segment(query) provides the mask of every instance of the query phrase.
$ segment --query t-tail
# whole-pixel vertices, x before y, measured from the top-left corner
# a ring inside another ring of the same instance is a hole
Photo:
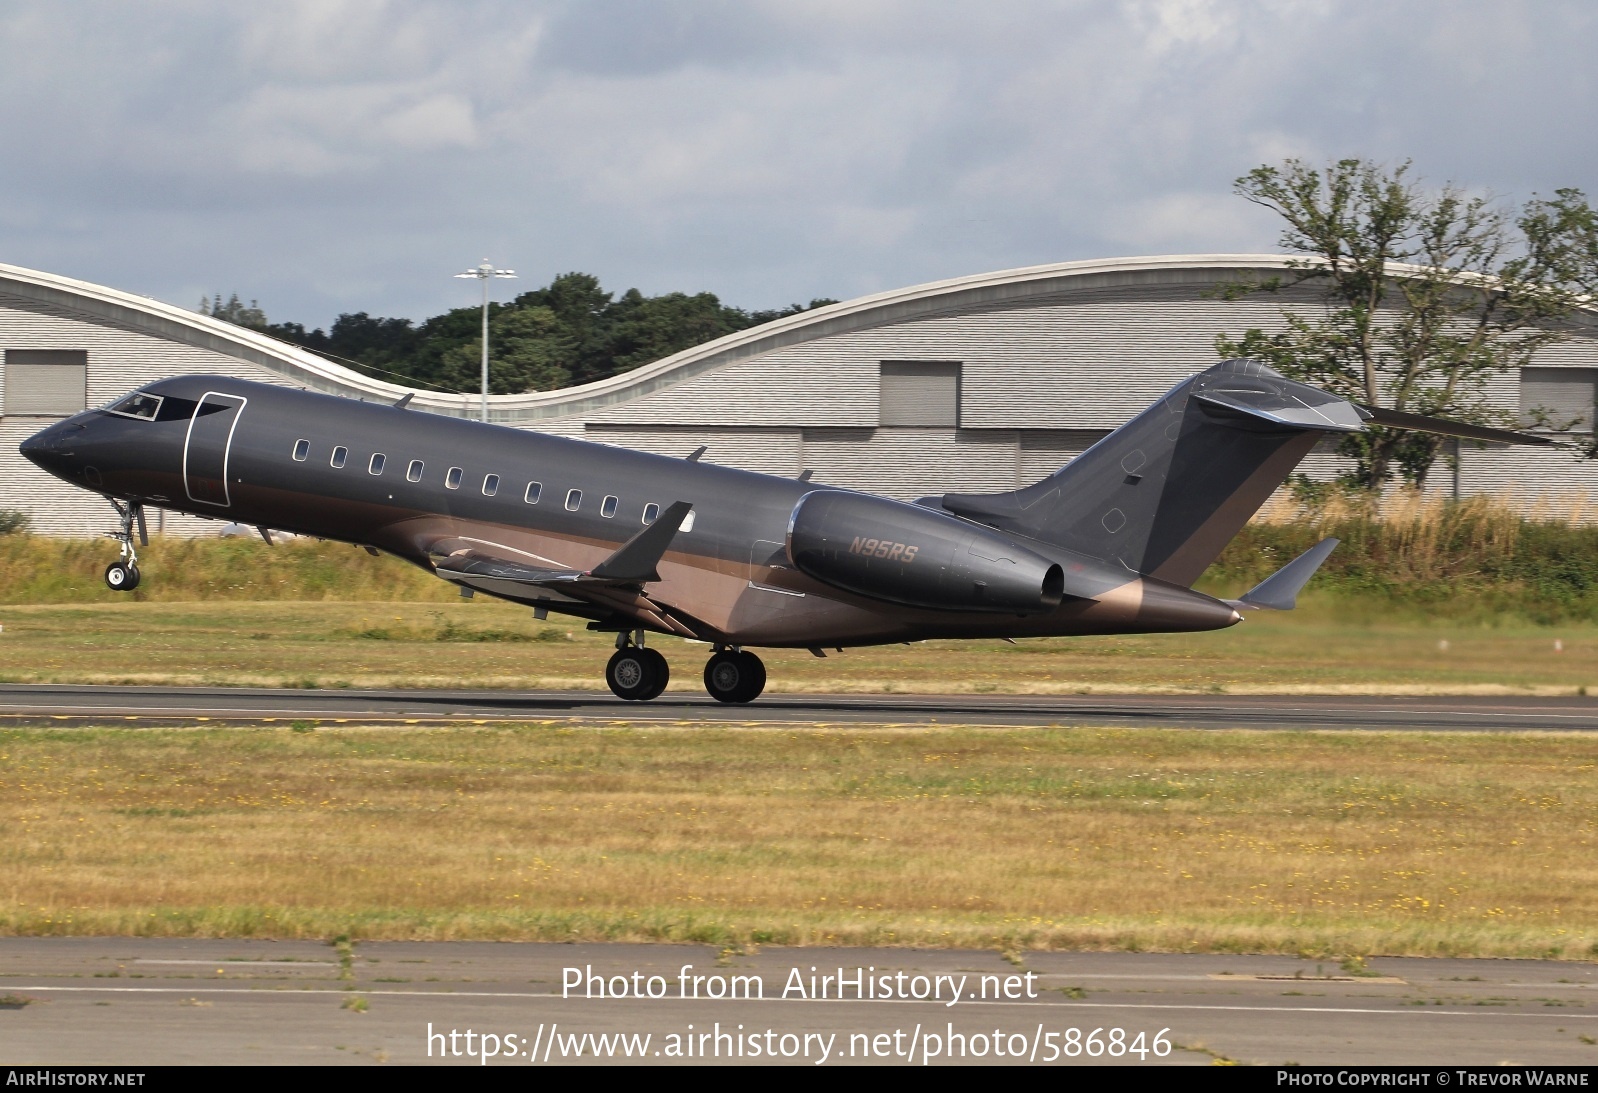
[[[992,495],[944,494],[940,502],[946,510],[995,528],[1118,563],[1133,572],[1189,588],[1324,435],[1360,432],[1367,422],[1498,441],[1542,443],[1542,438],[1364,407],[1285,377],[1256,360],[1227,360],[1178,384],[1166,396],[1048,478],[1019,490]]]

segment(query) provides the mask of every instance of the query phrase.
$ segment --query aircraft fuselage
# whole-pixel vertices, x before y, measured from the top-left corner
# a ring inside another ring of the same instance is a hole
[[[675,501],[691,503],[692,513],[658,564],[659,582],[597,602],[554,589],[489,578],[457,581],[491,595],[590,618],[603,628],[658,630],[734,646],[833,647],[951,637],[991,637],[1211,630],[1239,620],[1231,606],[1186,588],[1139,576],[1116,564],[1008,533],[1004,537],[1065,571],[1067,593],[1045,611],[949,610],[896,603],[818,580],[793,564],[789,524],[801,500],[831,486],[220,376],[184,376],[140,389],[161,403],[151,418],[93,409],[53,425],[23,445],[27,457],[66,481],[127,502],[372,547],[432,570],[448,554],[473,552],[544,568],[586,570],[598,565]],[[881,539],[883,551],[915,547],[890,527],[874,535],[868,519],[852,546]]]

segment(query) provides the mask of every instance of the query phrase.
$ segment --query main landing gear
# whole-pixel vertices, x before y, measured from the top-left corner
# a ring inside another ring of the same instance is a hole
[[[642,630],[635,634],[622,633],[617,640],[617,649],[606,666],[606,681],[612,692],[624,700],[643,701],[654,699],[663,692],[669,679],[669,664],[657,650],[645,648],[642,643]]]
[[[142,506],[137,503],[124,503],[110,497],[106,498],[117,511],[120,519],[120,530],[109,534],[120,546],[120,559],[108,565],[104,573],[104,580],[111,590],[124,592],[131,591],[139,585],[140,577],[133,533],[137,525],[139,545],[149,545]]]
[[[606,666],[606,681],[613,693],[624,700],[645,701],[656,698],[664,691],[670,675],[668,663],[660,653],[643,645],[642,630],[618,634],[617,649]],[[748,651],[719,647],[708,661],[704,673],[705,690],[714,698],[724,703],[746,703],[761,695],[766,681],[766,671],[760,658]]]
[[[754,654],[747,651],[725,649],[715,653],[708,661],[704,671],[704,681],[707,692],[714,698],[725,703],[747,703],[760,695],[766,683],[766,672],[762,661]]]

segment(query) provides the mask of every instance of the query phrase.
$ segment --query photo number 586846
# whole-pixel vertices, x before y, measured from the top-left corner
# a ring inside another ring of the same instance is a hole
[[[1055,1061],[1062,1057],[1121,1057],[1134,1054],[1145,1061],[1150,1053],[1160,1057],[1168,1056],[1173,1048],[1167,1036],[1170,1028],[1162,1028],[1150,1038],[1145,1032],[1139,1031],[1129,1040],[1127,1031],[1120,1028],[1096,1028],[1084,1035],[1082,1029],[1071,1027],[1062,1032],[1051,1031],[1043,1034],[1042,1047],[1042,1062]]]

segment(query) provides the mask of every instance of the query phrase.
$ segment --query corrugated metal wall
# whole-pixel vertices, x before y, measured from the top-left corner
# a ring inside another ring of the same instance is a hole
[[[685,457],[698,447],[705,446],[704,461],[774,475],[795,476],[803,469],[801,431],[796,429],[742,429],[719,427],[664,425],[654,427],[602,425],[589,425],[580,438],[675,457]]]

